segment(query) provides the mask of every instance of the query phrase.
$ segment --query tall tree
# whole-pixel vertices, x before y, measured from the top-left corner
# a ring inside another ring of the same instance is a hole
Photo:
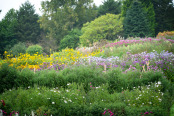
[[[140,1],[144,4],[143,5],[146,9],[148,14],[148,18],[151,24],[151,29],[153,29],[152,32],[156,34],[152,34],[157,36],[158,32],[162,32],[168,30],[174,30],[174,6],[172,0],[138,0]],[[124,0],[123,3],[122,12],[122,16],[125,16],[126,14],[127,9],[129,8],[133,0]]]
[[[150,25],[151,35],[149,36],[155,36],[155,29],[157,24],[155,18],[155,13],[153,3],[152,5],[151,0],[137,0],[141,2],[143,6],[147,13],[147,17],[149,21]],[[123,17],[124,16],[125,18],[127,10],[129,9],[131,5],[134,0],[123,0],[123,4],[121,13]]]
[[[47,37],[50,39],[54,39],[58,42],[56,43],[59,44],[61,39],[63,39],[63,38],[68,32],[69,31],[76,27],[80,28],[83,24],[84,23],[93,19],[96,15],[96,10],[93,10],[94,7],[96,7],[92,5],[92,0],[52,0],[50,1],[46,0],[48,1],[43,1],[41,7],[42,5],[42,10],[43,14],[39,21],[41,26],[47,33]]]
[[[10,9],[2,20],[1,22],[0,20],[0,53],[2,56],[5,50],[9,50],[13,45],[17,43],[17,37],[15,32],[15,28],[17,24],[17,15],[16,10],[12,9]]]
[[[29,3],[29,1],[27,1],[23,4],[22,5],[17,13],[17,22],[16,31],[19,41],[24,42],[26,42],[37,43],[40,35],[40,27],[38,22],[37,22],[39,18],[38,14],[35,13],[35,11],[34,6]]]
[[[155,13],[156,13],[155,16],[157,24],[156,30],[156,34],[158,34],[158,32],[169,31],[174,30],[174,5],[172,1],[173,0],[151,0],[152,4],[153,2]]]
[[[116,14],[120,14],[121,12],[121,1],[109,0],[104,1],[106,0],[104,0],[103,5],[100,5],[98,11],[98,16],[103,15],[107,14],[105,13]]]
[[[150,24],[148,21],[147,17],[147,13],[146,12],[141,4],[141,2],[135,1],[133,1],[131,5],[126,14],[123,25],[124,25],[124,31],[125,37],[129,37],[127,36],[134,37],[143,37],[151,35]]]

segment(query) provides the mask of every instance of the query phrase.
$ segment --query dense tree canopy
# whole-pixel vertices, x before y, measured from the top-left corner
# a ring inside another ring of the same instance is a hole
[[[47,30],[47,37],[51,39],[56,39],[57,43],[59,44],[61,39],[72,29],[76,27],[81,27],[83,23],[93,20],[95,18],[96,14],[95,6],[92,4],[92,0],[52,0],[50,1],[43,1],[42,4],[42,10],[43,14],[39,21],[42,29],[43,28],[46,32]]]
[[[157,23],[156,25],[155,17],[155,13],[153,4],[148,0],[139,0],[142,4],[142,5],[146,11],[147,13],[147,17],[150,24],[151,35],[149,36],[155,36],[155,30]],[[133,1],[136,1],[134,0],[125,0],[123,1],[122,12],[121,10],[122,16],[124,16],[125,18],[126,14],[126,13],[130,7]]]
[[[153,32],[152,35],[154,36],[158,34],[158,32],[162,32],[168,30],[174,30],[174,6],[172,0],[139,0],[143,5],[147,12],[148,18],[148,19],[150,23],[151,32]],[[122,11],[122,16],[125,16],[127,11],[131,4],[134,0],[124,0],[123,3],[122,9],[121,13]]]
[[[149,36],[151,35],[150,24],[148,21],[147,14],[145,10],[144,11],[142,4],[141,6],[141,2],[133,1],[132,4],[128,10],[125,17],[123,25],[124,25],[124,31],[125,37],[129,37],[127,36],[134,37],[142,37]]]
[[[24,42],[28,42],[26,41],[33,43],[37,43],[40,35],[40,27],[38,22],[37,24],[37,22],[39,18],[39,17],[35,12],[34,6],[32,5],[31,5],[28,1],[23,4],[22,5],[17,13],[17,22],[16,31],[19,41]]]
[[[82,33],[83,33],[81,37],[80,35],[80,41],[82,45],[87,46],[88,46],[94,42],[98,41],[102,39],[106,39],[111,40],[115,39],[117,36],[117,35],[121,34],[122,30],[123,32],[123,27],[122,23],[123,19],[120,15],[109,14],[108,12],[108,14],[100,16],[100,17],[95,19],[95,20],[90,22],[89,24],[89,22],[85,24],[84,25],[82,28]]]
[[[0,53],[2,56],[5,50],[9,50],[13,45],[17,43],[17,37],[15,32],[15,28],[17,23],[17,15],[16,10],[12,9],[10,9],[2,20],[1,22],[0,20]]]
[[[106,13],[115,14],[120,14],[121,12],[121,1],[109,0],[104,1],[106,0],[104,0],[103,5],[100,5],[98,11],[98,15],[100,16],[101,15],[105,15]]]

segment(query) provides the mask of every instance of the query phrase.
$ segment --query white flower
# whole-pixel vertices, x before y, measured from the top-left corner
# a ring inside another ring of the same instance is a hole
[[[68,103],[66,102],[68,101],[64,100],[65,103]]]
[[[70,85],[70,83],[66,84],[69,85]]]
[[[40,89],[39,86],[38,89]]]
[[[30,88],[30,86],[27,87]]]
[[[69,90],[65,90],[68,92],[69,92]]]
[[[141,104],[144,105],[144,103]]]
[[[67,100],[70,102],[72,102],[72,100]]]
[[[55,90],[54,92],[56,92]]]
[[[52,104],[55,104],[55,102],[52,102]]]
[[[164,93],[161,92],[162,97]]]
[[[32,98],[31,97],[31,99],[32,99]]]
[[[141,94],[138,96],[143,96]],[[144,91],[143,90],[143,92],[144,92]]]
[[[58,89],[58,87],[55,88]]]
[[[163,100],[159,98],[157,99],[161,102]]]
[[[51,98],[46,98],[49,99]]]
[[[149,102],[149,104],[152,104],[152,102]]]
[[[157,84],[159,84],[160,86],[161,82],[159,80]]]
[[[83,98],[85,98],[84,95]]]
[[[39,96],[41,93],[38,93]]]

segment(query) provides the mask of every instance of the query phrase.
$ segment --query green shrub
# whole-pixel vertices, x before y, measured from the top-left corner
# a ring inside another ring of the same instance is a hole
[[[63,49],[67,48],[66,47],[75,49],[78,45],[79,41],[79,36],[81,35],[81,31],[77,29],[75,29],[71,31],[70,30],[69,34],[64,37],[60,42],[60,50]]]
[[[54,87],[59,87],[64,86],[66,85],[65,81],[63,77],[64,77],[61,72],[59,73],[58,73],[54,70],[48,70],[46,71],[42,71],[38,72],[35,74],[34,83],[39,86]]]
[[[19,56],[20,53],[25,54],[26,52],[26,47],[24,43],[23,43],[20,42],[16,44],[10,49],[9,53],[10,51],[12,55],[15,56]]]
[[[95,70],[93,69],[89,66],[80,66],[78,67],[66,69],[63,70],[62,74],[63,74],[65,79],[67,83],[70,83],[75,82],[81,84],[79,83],[83,83],[83,85],[86,91],[90,90],[89,89],[90,84],[89,86],[90,81],[92,83],[93,83],[94,86],[98,86],[104,83],[106,83],[106,79],[104,78],[103,77],[101,72],[103,71],[99,69],[95,69]]]
[[[28,47],[26,51],[28,53],[31,55],[36,54],[42,54],[42,46],[38,45],[32,45]]]
[[[4,92],[6,90],[12,89],[15,85],[15,80],[17,77],[17,70],[13,67],[9,67],[7,63],[4,63],[0,68],[0,93]]]
[[[96,20],[89,22],[91,23],[87,22],[87,23],[83,25],[82,29],[82,33],[83,33],[80,37],[80,43],[84,46],[89,46],[95,42],[96,42],[102,39],[113,40],[118,36],[116,35],[120,35],[121,34],[123,30],[123,26],[122,24],[123,18],[119,15],[109,14],[108,12],[108,14],[100,16],[101,17],[94,19]]]
[[[170,116],[173,116],[174,114],[174,104],[173,104],[170,110]]]
[[[16,87],[23,87],[27,88],[28,87],[32,87],[34,85],[33,80],[35,76],[34,77],[34,72],[27,68],[23,69],[22,71],[18,71],[18,74],[16,79],[15,80]]]

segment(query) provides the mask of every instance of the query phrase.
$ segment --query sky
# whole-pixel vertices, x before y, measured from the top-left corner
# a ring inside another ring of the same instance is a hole
[[[12,8],[16,9],[14,10],[19,10],[19,7],[24,3],[26,2],[24,1],[28,1],[26,0],[0,0],[0,10],[2,10],[0,14],[0,19],[1,21],[3,17],[4,19],[4,17],[8,11]],[[41,1],[46,1],[44,0],[28,0],[32,5],[34,5],[35,9],[37,14],[41,15],[41,13],[39,9],[41,8]],[[101,5],[104,0],[93,0],[94,2],[97,6]]]

